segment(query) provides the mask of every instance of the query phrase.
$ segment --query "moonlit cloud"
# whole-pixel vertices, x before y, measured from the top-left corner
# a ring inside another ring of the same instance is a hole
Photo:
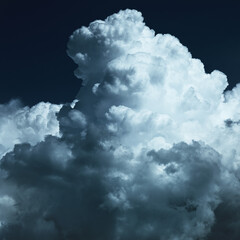
[[[205,238],[209,240],[229,239],[234,240],[239,238],[240,230],[239,214],[240,210],[239,197],[240,190],[239,177],[240,151],[238,146],[240,139],[240,86],[238,85],[231,91],[224,91],[228,85],[226,75],[216,70],[209,74],[205,73],[204,66],[199,59],[194,59],[178,39],[168,34],[157,34],[145,25],[141,13],[135,10],[125,10],[111,16],[104,21],[98,20],[75,31],[69,40],[67,53],[78,66],[74,74],[84,82],[75,102],[61,106],[48,103],[41,103],[31,108],[19,106],[19,102],[11,102],[7,105],[0,105],[1,150],[0,231],[1,239],[13,240],[17,239],[76,240],[80,239],[91,240],[147,240],[152,239],[167,240],[197,240]]]

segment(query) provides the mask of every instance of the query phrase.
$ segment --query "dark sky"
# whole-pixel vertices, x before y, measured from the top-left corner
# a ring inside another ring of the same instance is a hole
[[[96,19],[104,19],[109,15],[122,9],[133,8],[142,12],[147,25],[158,33],[169,33],[179,38],[182,43],[187,46],[194,57],[201,59],[205,66],[207,72],[217,69],[225,73],[228,77],[231,87],[240,81],[238,75],[239,63],[240,43],[240,1],[200,1],[188,0],[128,1],[88,1],[70,0],[62,1],[58,0],[38,1],[0,0],[0,27],[1,31],[0,46],[0,77],[1,81],[0,96],[0,103],[6,102],[13,98],[20,98],[26,105],[32,105],[40,101],[48,101],[56,103],[71,101],[77,93],[80,87],[80,81],[74,77],[73,71],[76,67],[66,53],[66,45],[68,38],[74,30]]]

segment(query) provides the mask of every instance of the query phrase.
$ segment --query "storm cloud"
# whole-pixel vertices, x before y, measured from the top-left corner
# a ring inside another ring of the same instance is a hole
[[[205,72],[203,62],[193,58],[186,47],[181,44],[177,38],[168,34],[157,34],[145,25],[141,12],[126,9],[103,20],[97,20],[75,31],[69,39],[67,53],[77,65],[75,75],[82,80],[82,86],[74,102],[61,105],[40,103],[31,108],[21,106],[18,100],[0,106],[0,147],[2,158],[0,162],[0,238],[8,240],[22,239],[27,240],[134,240],[200,240],[239,239],[240,233],[240,190],[240,152],[239,148],[240,132],[240,84],[230,91],[225,91],[228,84],[224,74],[216,70],[209,74]]]

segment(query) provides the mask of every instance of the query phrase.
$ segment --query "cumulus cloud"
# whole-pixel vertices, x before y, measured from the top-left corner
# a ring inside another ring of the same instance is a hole
[[[61,105],[59,105],[41,102],[31,108],[27,107],[23,107],[22,103],[18,100],[13,100],[8,103],[0,105],[0,133],[1,131],[0,140],[0,156],[2,156],[7,152],[13,150],[14,145],[27,142],[31,144],[35,144],[43,140],[46,135],[50,135],[59,136],[59,127],[58,122],[56,117],[56,113],[61,109]]]
[[[161,240],[238,239],[240,226],[239,217],[239,176],[240,151],[238,147],[240,135],[240,86],[238,85],[231,91],[224,92],[228,83],[225,75],[217,70],[207,74],[200,60],[192,58],[187,48],[182,45],[178,39],[168,34],[157,34],[145,25],[141,13],[135,10],[125,10],[111,16],[104,21],[98,20],[75,31],[69,40],[67,53],[78,66],[74,74],[84,82],[75,102],[61,106],[48,103],[41,103],[31,108],[21,107],[17,101],[1,106],[0,126],[3,133],[0,140],[2,145],[0,206],[0,238],[10,240],[20,239],[73,240],[83,239],[90,240],[108,240],[157,239]],[[5,141],[7,135],[9,140]]]

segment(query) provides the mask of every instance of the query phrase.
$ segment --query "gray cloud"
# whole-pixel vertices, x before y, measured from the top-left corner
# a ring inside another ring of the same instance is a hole
[[[83,80],[84,86],[73,103],[58,106],[47,103],[40,103],[32,108],[22,107],[16,101],[1,106],[0,125],[3,132],[1,136],[2,152],[0,179],[0,238],[8,240],[22,239],[27,240],[43,239],[50,240],[107,240],[158,239],[163,240],[238,239],[239,235],[239,156],[240,124],[240,110],[239,84],[231,91],[224,92],[227,85],[226,75],[218,71],[207,74],[201,61],[193,58],[186,48],[174,36],[157,34],[146,26],[140,13],[134,10],[125,10],[111,16],[104,21],[98,20],[75,31],[68,41],[68,53],[78,66],[75,75]],[[9,136],[9,144],[5,140],[11,124],[15,130]]]

